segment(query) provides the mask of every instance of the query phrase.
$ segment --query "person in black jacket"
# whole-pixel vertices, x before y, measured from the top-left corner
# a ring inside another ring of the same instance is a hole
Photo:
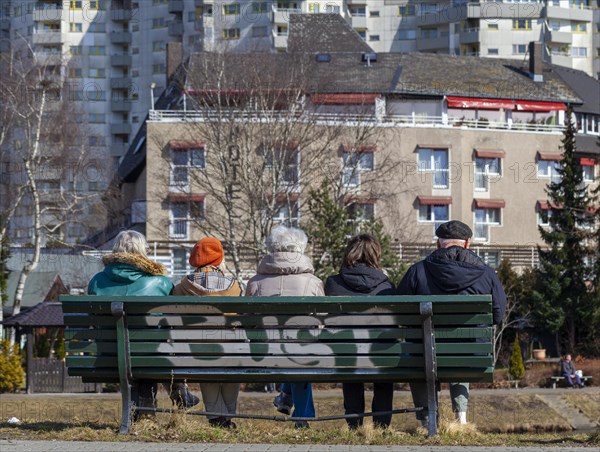
[[[489,267],[473,252],[468,249],[472,231],[469,226],[459,221],[454,220],[442,224],[436,229],[437,249],[425,259],[411,266],[398,286],[396,294],[401,295],[442,295],[465,294],[491,294],[493,321],[495,325],[501,324],[504,317],[506,306],[506,297],[502,286],[494,270]],[[465,424],[469,392],[469,383],[450,383],[450,390],[453,410],[459,423]],[[415,406],[427,406],[426,383],[411,383],[410,386]],[[423,425],[427,426],[427,411],[416,412]]]
[[[350,240],[345,250],[341,267],[339,274],[329,277],[326,281],[324,290],[326,296],[376,295],[392,291],[393,286],[380,267],[381,247],[379,242],[374,236],[367,234],[360,234]],[[365,414],[364,383],[343,383],[344,408],[346,414]],[[372,403],[372,411],[392,411],[393,383],[380,382],[374,384],[374,395]],[[390,425],[392,415],[374,416],[373,421],[376,427],[386,428]],[[346,419],[350,429],[355,429],[362,425],[363,421],[362,417]]]

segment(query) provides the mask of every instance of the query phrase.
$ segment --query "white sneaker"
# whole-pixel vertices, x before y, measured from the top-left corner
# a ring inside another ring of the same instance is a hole
[[[467,413],[465,412],[457,412],[456,414],[455,412],[456,419],[458,422],[458,423],[462,425],[467,424]]]

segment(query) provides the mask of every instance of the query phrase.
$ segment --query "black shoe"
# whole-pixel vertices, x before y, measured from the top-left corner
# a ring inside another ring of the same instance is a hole
[[[216,417],[218,418],[209,419],[209,425],[213,427],[224,428],[236,429],[237,425],[232,421],[231,420],[224,417]]]
[[[309,428],[309,423],[306,421],[296,421],[295,424],[295,428],[301,429],[302,428]]]
[[[273,401],[274,406],[276,407],[278,411],[286,415],[290,415],[293,405],[292,396],[282,392],[276,396]]]
[[[190,408],[198,404],[200,400],[198,397],[191,393],[185,385],[181,384],[176,386],[171,392],[170,397],[173,403],[177,405],[180,408]]]

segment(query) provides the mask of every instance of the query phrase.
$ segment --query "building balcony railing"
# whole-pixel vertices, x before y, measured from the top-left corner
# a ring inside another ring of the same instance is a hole
[[[47,22],[61,21],[64,10],[61,3],[38,3],[34,5],[32,16],[34,22],[40,21]]]
[[[178,21],[173,21],[168,24],[168,34],[169,36],[178,37],[183,35],[184,30],[184,26],[182,22]]]
[[[66,39],[66,35],[60,32],[60,30],[56,31],[43,30],[39,30],[33,32],[32,39],[32,44],[59,44]]]
[[[36,63],[43,66],[58,66],[63,63],[62,56],[60,52],[45,52],[37,51],[34,53],[35,61]]]
[[[182,13],[184,9],[184,4],[183,0],[170,0],[168,4],[168,12],[171,13]]]
[[[111,33],[110,34],[110,39],[112,44],[131,44],[132,40],[132,38],[131,33],[127,32],[113,32]]]
[[[124,54],[115,54],[117,55],[112,55],[110,59],[112,67],[113,66],[130,66],[132,63],[132,58],[130,55]]]
[[[367,27],[367,19],[365,15],[352,15],[351,18],[351,24],[352,28],[359,29],[366,29]]]
[[[125,77],[119,77],[111,78],[110,81],[110,88],[113,89],[128,89],[132,87],[132,81],[131,77],[123,76]]]
[[[279,8],[273,3],[271,14],[271,21],[275,24],[289,24],[289,18],[291,14],[301,14],[302,10],[298,8]]]
[[[556,124],[528,123],[518,123],[511,121],[492,121],[485,119],[466,119],[450,116],[446,117],[440,116],[403,115],[384,115],[380,116],[337,113],[329,113],[307,112],[295,113],[287,111],[269,112],[240,112],[223,116],[223,112],[212,111],[182,110],[149,110],[149,121],[160,122],[179,122],[183,121],[194,122],[226,121],[230,120],[245,121],[256,123],[272,123],[284,121],[311,121],[322,124],[341,122],[348,124],[371,123],[382,126],[389,127],[457,128],[497,130],[516,132],[562,133],[564,126]]]
[[[114,100],[112,101],[111,102],[111,111],[114,112],[130,112],[132,107],[131,105],[131,101],[127,100]]]
[[[138,12],[136,8],[123,8],[117,7],[119,8],[112,8],[110,11],[110,16],[113,21],[118,22],[127,22],[131,20],[137,12]]]
[[[132,129],[131,125],[127,123],[124,123],[121,122],[117,123],[111,123],[110,126],[110,133],[113,134],[130,134]]]

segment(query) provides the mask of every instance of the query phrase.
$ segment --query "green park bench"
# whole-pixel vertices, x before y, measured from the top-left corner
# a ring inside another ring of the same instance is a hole
[[[128,433],[135,411],[162,409],[136,407],[131,397],[137,381],[171,382],[401,382],[422,381],[427,382],[429,419],[428,435],[437,435],[438,391],[440,382],[493,382],[493,339],[491,295],[456,296],[250,297],[100,296],[62,296],[68,355],[66,359],[69,374],[82,377],[84,382],[120,383],[122,398],[122,414],[121,433]],[[342,415],[304,420],[327,420],[349,417]],[[393,410],[393,413],[417,411],[424,407]],[[268,419],[287,420],[279,415]]]

